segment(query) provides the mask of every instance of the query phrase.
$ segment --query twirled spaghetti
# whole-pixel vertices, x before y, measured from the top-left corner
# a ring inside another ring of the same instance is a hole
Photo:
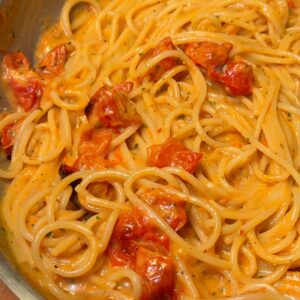
[[[276,0],[109,0],[67,0],[61,13],[60,22],[43,34],[37,47],[36,65],[33,69],[23,53],[6,54],[2,64],[2,79],[17,111],[3,114],[0,123],[2,148],[10,158],[9,168],[0,170],[0,177],[11,182],[1,203],[1,215],[9,244],[21,269],[27,271],[27,276],[50,299],[244,299],[281,299],[285,296],[300,299],[300,229],[299,224],[300,202],[300,104],[299,7],[296,1]]]

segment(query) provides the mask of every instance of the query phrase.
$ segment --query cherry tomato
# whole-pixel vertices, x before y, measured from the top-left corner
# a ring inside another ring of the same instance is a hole
[[[177,65],[177,59],[173,57],[169,57],[160,61],[154,68],[150,70],[149,75],[151,80],[156,81],[160,79],[165,73],[173,68]],[[171,39],[172,38],[167,37],[161,41],[160,42],[156,47],[152,53],[152,57],[154,57],[160,54],[165,51],[173,50],[176,48],[175,47]]]
[[[216,81],[221,83],[225,88],[228,93],[234,96],[246,96],[251,95],[254,82],[254,77],[253,70],[252,66],[242,61],[230,61],[221,67],[217,67],[208,71],[209,77]]]
[[[154,145],[148,148],[148,165],[160,168],[167,167],[180,167],[184,169],[188,172],[193,173],[196,169],[198,167],[199,163],[203,156],[203,154],[194,152],[185,147],[178,139],[174,138],[169,138],[164,144],[158,145]]]
[[[133,268],[135,263],[137,250],[141,246],[147,247],[150,249],[158,249],[162,252],[166,252],[169,248],[169,241],[168,237],[152,224],[149,219],[140,212],[139,209],[135,209],[131,212],[120,216],[115,226],[109,249],[109,255],[111,262],[114,266],[127,265]]]
[[[188,44],[185,48],[185,52],[194,63],[206,69],[209,69],[216,66],[225,64],[228,61],[229,53],[233,47],[231,43],[227,43],[219,44],[211,42],[205,41],[200,43],[192,43]]]
[[[39,64],[39,68],[41,69],[41,73],[44,75],[51,76],[56,76],[60,74],[63,70],[68,57],[68,48],[66,44],[60,44],[57,46],[49,52]]]
[[[86,109],[86,113],[91,123],[95,124],[99,123],[105,127],[114,129],[118,131],[121,129],[126,128],[133,125],[138,125],[142,123],[140,119],[132,108],[128,103],[126,95],[127,92],[132,89],[134,83],[128,82],[116,85],[115,88],[109,87],[107,86],[100,89],[92,98],[89,104]]]
[[[172,299],[174,291],[174,266],[171,258],[167,256],[162,255],[154,251],[150,251],[144,247],[140,247],[137,252],[137,255],[135,269],[142,279],[143,289],[141,300],[166,299]]]
[[[38,74],[30,69],[30,65],[28,60],[23,53],[19,52],[14,53],[5,55],[3,61],[4,73],[4,77],[11,89],[17,101],[17,104],[21,105],[24,109],[27,112],[38,106],[43,95],[44,89],[44,85],[40,78]]]
[[[78,148],[78,158],[75,163],[73,167],[76,169],[83,170],[88,169],[99,170],[113,165],[113,162],[106,159],[107,153],[108,155],[110,145],[112,138],[112,134],[111,130],[105,129],[91,129],[85,132],[84,132],[81,138]]]
[[[187,220],[187,216],[185,208],[185,203],[179,199],[174,196],[164,192],[163,190],[157,189],[151,189],[143,193],[141,197],[156,211],[160,214],[171,227],[176,231],[180,230],[186,224]]]
[[[1,142],[2,148],[7,152],[5,153],[10,154],[14,143],[16,130],[17,124],[18,123],[14,122],[10,124],[9,124],[3,128],[1,135]]]

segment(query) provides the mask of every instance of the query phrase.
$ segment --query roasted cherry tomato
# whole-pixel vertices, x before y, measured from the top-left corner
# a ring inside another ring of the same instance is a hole
[[[230,61],[223,66],[216,67],[208,71],[209,77],[213,79],[213,80],[222,84],[227,92],[231,95],[236,96],[246,96],[251,95],[254,82],[254,77],[253,70],[252,66],[242,61]]]
[[[176,231],[180,230],[186,224],[187,220],[187,216],[185,206],[185,202],[175,196],[169,194],[160,189],[149,189],[140,196],[144,199],[155,211],[159,213],[170,226]]]
[[[164,299],[169,300],[174,299],[174,266],[171,258],[154,251],[150,251],[144,247],[140,247],[137,252],[136,259],[135,270],[140,276],[142,281],[143,287],[143,292],[140,300]]]
[[[7,154],[11,154],[11,151],[14,143],[17,125],[17,124],[18,123],[14,122],[10,124],[9,124],[3,128],[1,135],[1,144],[2,148],[6,151]]]
[[[190,150],[181,143],[178,139],[174,138],[169,138],[164,144],[158,145],[154,145],[148,148],[148,165],[160,168],[167,167],[180,167],[184,169],[188,172],[193,173],[196,169],[198,167],[199,163],[203,156],[203,154],[194,152]]]
[[[3,60],[4,78],[8,84],[17,100],[17,104],[22,106],[26,112],[38,106],[43,95],[44,89],[44,85],[40,78],[38,74],[30,69],[30,65],[28,60],[23,53],[19,52],[14,53],[5,55]]]
[[[84,132],[81,138],[78,148],[78,158],[75,163],[73,167],[80,170],[89,169],[97,170],[113,166],[113,162],[106,159],[107,153],[108,155],[110,145],[112,138],[112,134],[111,130],[107,129],[91,129],[85,132]]]
[[[39,67],[41,71],[42,74],[48,76],[56,76],[60,74],[63,70],[69,54],[72,50],[71,51],[72,47],[67,44],[59,44],[46,55],[43,60],[39,63]]]
[[[103,127],[111,128],[118,131],[124,128],[134,125],[140,125],[141,121],[140,117],[135,113],[133,106],[130,106],[126,94],[133,88],[133,83],[129,82],[126,82],[121,84],[117,84],[114,88],[107,86],[100,89],[92,98],[89,104],[86,109],[86,113],[91,123],[94,124],[100,123]]]
[[[111,262],[114,266],[127,265],[134,269],[136,258],[136,253],[139,247],[143,245],[151,250],[157,250],[166,253],[169,248],[169,241],[168,237],[152,224],[149,219],[142,214],[138,209],[134,209],[131,213],[121,215],[116,223],[109,248],[109,254]]]
[[[169,57],[160,61],[155,67],[150,70],[149,75],[151,80],[156,81],[160,79],[165,73],[173,68],[177,65],[177,59],[173,57]],[[173,50],[176,48],[175,47],[171,39],[172,38],[167,37],[161,41],[160,42],[156,47],[152,53],[152,57],[154,57],[160,54],[165,51]]]
[[[192,43],[188,44],[185,48],[185,52],[194,63],[206,69],[212,68],[216,66],[225,64],[228,60],[229,54],[232,48],[232,44],[230,43],[217,44],[212,42],[205,41],[198,43]]]

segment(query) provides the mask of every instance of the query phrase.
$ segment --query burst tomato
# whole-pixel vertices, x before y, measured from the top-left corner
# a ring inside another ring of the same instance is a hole
[[[80,170],[88,169],[92,169],[97,170],[112,166],[113,162],[106,159],[107,153],[108,155],[110,145],[112,138],[112,132],[107,129],[91,129],[85,132],[84,132],[81,138],[78,148],[78,158],[75,163],[73,167]]]
[[[14,143],[15,136],[17,124],[18,123],[14,122],[10,124],[9,124],[3,128],[1,135],[1,142],[2,148],[7,152],[5,153],[10,154]]]
[[[23,53],[19,52],[14,53],[5,55],[3,61],[4,77],[16,98],[18,104],[22,106],[26,112],[38,106],[43,95],[44,89],[43,83],[37,73],[30,69],[30,65],[28,60]]]
[[[154,251],[150,251],[144,247],[140,247],[137,252],[137,255],[135,267],[136,272],[140,275],[142,281],[143,287],[143,292],[140,300],[164,299],[167,300],[173,298],[174,290],[174,266],[172,261],[170,257],[162,255]]]
[[[187,216],[185,208],[185,203],[179,199],[174,196],[167,193],[159,189],[151,189],[143,193],[141,197],[157,212],[161,215],[168,224],[176,231],[180,230],[186,224],[187,220]]]
[[[44,58],[39,64],[39,68],[40,68],[43,75],[50,76],[50,77],[59,75],[63,70],[68,57],[69,52],[71,51],[71,47],[66,44],[59,44],[47,54]]]
[[[177,59],[173,57],[169,57],[160,61],[154,68],[149,71],[149,75],[151,80],[156,81],[160,79],[165,73],[173,68],[177,65]],[[161,41],[160,42],[156,47],[152,53],[152,57],[154,57],[166,51],[173,50],[175,49],[175,47],[171,39],[172,38],[167,37]]]
[[[210,77],[217,82],[221,83],[225,88],[228,93],[234,96],[242,96],[242,95],[246,96],[251,95],[254,81],[253,68],[248,64],[242,61],[230,61],[223,66],[211,69],[208,73]]]
[[[206,69],[209,69],[216,66],[225,64],[228,60],[229,54],[232,48],[232,44],[230,43],[217,44],[212,42],[205,41],[200,43],[192,43],[188,44],[185,48],[185,52],[194,63]]]
[[[148,148],[148,166],[154,166],[159,168],[168,167],[180,167],[184,169],[188,172],[193,173],[196,169],[198,167],[199,163],[203,156],[203,154],[194,152],[190,150],[181,143],[178,139],[174,138],[169,138],[164,144],[158,145],[154,145]]]
[[[132,125],[137,125],[141,124],[141,120],[136,114],[133,108],[129,104],[126,95],[133,87],[133,83],[129,82],[118,84],[113,88],[107,86],[100,89],[92,98],[89,104],[86,109],[86,113],[91,123],[95,124],[99,123],[105,127],[114,129],[118,131],[123,128],[126,128]]]

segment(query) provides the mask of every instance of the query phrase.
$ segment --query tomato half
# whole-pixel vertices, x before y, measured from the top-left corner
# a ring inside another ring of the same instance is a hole
[[[174,138],[169,138],[166,142],[160,145],[154,145],[148,148],[148,166],[154,166],[159,168],[168,167],[180,167],[184,169],[188,172],[193,173],[196,169],[198,167],[199,163],[203,156],[203,154],[194,152],[190,150],[181,143],[178,139]]]

